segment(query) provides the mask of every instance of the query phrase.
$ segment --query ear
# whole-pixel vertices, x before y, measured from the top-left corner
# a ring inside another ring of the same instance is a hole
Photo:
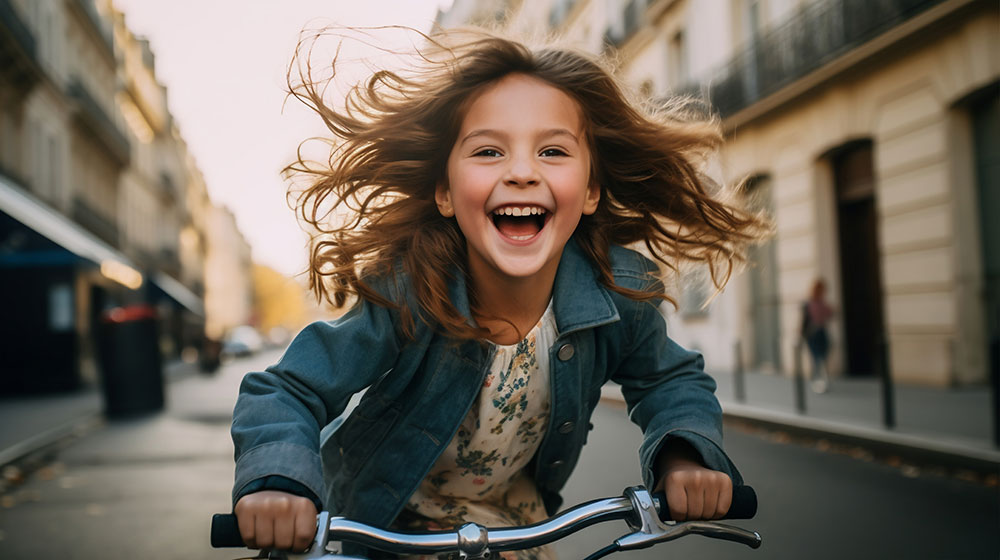
[[[583,215],[591,215],[595,213],[600,200],[601,188],[599,184],[592,182],[587,188],[583,210]]]
[[[443,183],[438,183],[435,189],[435,200],[439,211],[441,215],[447,218],[453,217],[455,213],[450,194],[450,189]]]

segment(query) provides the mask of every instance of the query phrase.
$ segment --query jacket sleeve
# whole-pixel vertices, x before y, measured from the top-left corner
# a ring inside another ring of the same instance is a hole
[[[630,419],[642,429],[644,437],[639,453],[644,484],[649,488],[655,487],[654,461],[659,451],[669,438],[682,438],[697,450],[707,467],[728,474],[736,485],[742,484],[742,476],[722,449],[722,410],[714,394],[716,382],[704,372],[704,360],[699,353],[685,350],[667,336],[665,319],[652,303],[637,303],[639,309],[634,320],[630,321],[633,331],[629,336],[631,343],[623,361],[612,376],[612,380],[619,383],[627,404]]]
[[[278,362],[262,371],[247,374],[242,383],[234,412],[231,432],[235,448],[236,465],[233,503],[256,487],[254,481],[275,475],[294,481],[307,489],[315,496],[324,496],[319,449],[321,428],[343,413],[351,396],[373,383],[381,374],[393,367],[400,344],[391,311],[363,300],[340,319],[332,322],[319,322],[309,325],[294,339]]]

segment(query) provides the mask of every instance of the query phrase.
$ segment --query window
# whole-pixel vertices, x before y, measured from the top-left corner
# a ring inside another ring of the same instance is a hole
[[[708,303],[713,287],[707,265],[700,264],[682,272],[680,277],[681,287],[681,292],[678,304],[679,310],[683,318],[690,319],[706,317],[708,313]]]
[[[669,63],[668,71],[670,77],[671,87],[675,89],[684,86],[689,78],[688,74],[687,59],[684,32],[680,29],[671,37],[668,51]]]

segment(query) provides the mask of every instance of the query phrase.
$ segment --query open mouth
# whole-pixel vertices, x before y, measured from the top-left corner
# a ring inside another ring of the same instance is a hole
[[[526,241],[536,236],[544,227],[548,220],[550,214],[545,208],[538,206],[505,206],[496,209],[490,214],[495,227],[502,235],[516,241]]]

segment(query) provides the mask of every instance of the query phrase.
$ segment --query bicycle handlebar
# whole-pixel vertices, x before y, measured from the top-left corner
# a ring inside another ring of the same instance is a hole
[[[641,487],[627,489],[624,496],[591,501],[574,507],[542,522],[530,526],[493,529],[486,529],[472,523],[453,531],[412,534],[387,531],[324,513],[319,516],[321,526],[326,525],[331,540],[343,540],[385,550],[387,545],[397,554],[414,554],[453,551],[457,543],[470,538],[482,538],[490,550],[497,551],[530,548],[547,544],[596,523],[624,518],[636,532],[615,542],[621,549],[640,548],[692,533],[741,542],[756,549],[760,544],[759,534],[715,523],[700,521],[680,523],[671,528],[661,525],[657,519],[670,520],[663,491],[652,496]],[[215,514],[212,519],[211,544],[216,548],[245,546],[234,514]],[[750,519],[756,514],[757,498],[752,486],[734,487],[732,504],[724,519]]]

